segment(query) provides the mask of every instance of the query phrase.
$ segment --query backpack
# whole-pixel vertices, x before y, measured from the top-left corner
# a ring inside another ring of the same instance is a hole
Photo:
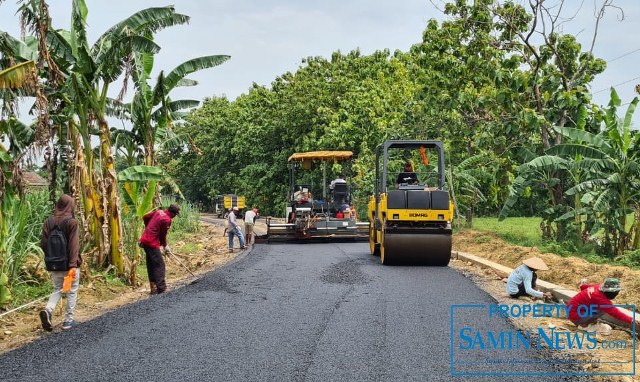
[[[60,225],[53,225],[53,218],[49,218],[47,222],[49,229],[49,233],[47,241],[47,250],[45,254],[45,266],[48,271],[68,271],[68,253],[66,233],[64,231],[66,224],[70,219],[63,220]]]

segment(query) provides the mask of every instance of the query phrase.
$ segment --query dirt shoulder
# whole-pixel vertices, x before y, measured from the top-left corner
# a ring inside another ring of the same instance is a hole
[[[541,253],[535,248],[510,245],[491,233],[468,230],[454,234],[454,251],[468,252],[511,268],[518,266],[526,257],[539,256],[551,267],[550,271],[540,273],[540,279],[575,290],[582,279],[586,278],[591,282],[600,282],[606,277],[621,277],[624,290],[617,299],[616,303],[639,304],[640,272],[617,266],[591,264],[581,259],[561,257],[553,254]],[[239,254],[239,249],[230,254],[227,247],[228,239],[223,236],[223,222],[205,216],[209,222],[203,223],[203,231],[171,244],[179,259],[197,275],[208,272],[227,263]],[[90,279],[85,277],[81,282],[76,318],[80,322],[84,322],[125,305],[150,297],[147,282],[135,287],[108,284],[100,274]],[[31,308],[3,317],[0,321],[0,353],[22,346],[42,336],[52,334],[41,330],[38,314],[45,301]],[[503,275],[460,260],[452,260],[451,266],[465,273],[480,287],[489,293],[500,304],[512,304],[513,300],[506,296]],[[513,320],[514,325],[521,330],[534,329],[541,326],[566,330],[575,330],[572,324],[566,319],[546,318],[542,320]],[[170,257],[167,261],[167,277],[169,288],[174,289],[189,283],[194,277]],[[601,359],[616,359],[628,361],[629,350],[623,353],[612,351],[600,351],[597,356]],[[54,313],[54,333],[61,331],[64,301],[60,301]],[[614,330],[607,340],[629,340],[630,336],[624,332]],[[592,372],[608,372],[596,363],[585,363],[584,370]],[[593,379],[611,381],[637,381],[635,377],[624,376]],[[258,221],[256,227],[258,235],[266,232],[263,221]],[[574,357],[588,358],[592,355],[575,352]],[[522,304],[531,302],[523,300]]]
[[[83,269],[78,296],[78,302],[75,312],[75,319],[79,322],[87,321],[123,306],[144,299],[150,298],[148,285],[146,280],[140,280],[137,287],[109,284],[103,275],[99,274],[88,277]],[[232,253],[228,252],[228,238],[223,236],[224,228],[220,225],[205,222],[201,233],[188,235],[185,239],[170,243],[173,251],[179,260],[193,272],[196,276],[213,270],[227,263],[239,254],[241,250],[237,249]],[[46,332],[41,327],[38,315],[39,310],[46,304],[46,300],[33,306],[0,318],[0,353],[22,346],[41,337],[61,331],[64,308],[66,303],[63,297],[58,304],[53,315],[54,332]],[[169,291],[187,284],[195,278],[174,259],[166,256],[166,278]]]
[[[536,248],[516,246],[506,243],[495,234],[470,230],[465,230],[454,235],[453,250],[472,254],[511,268],[519,266],[524,259],[535,256],[541,257],[549,267],[549,271],[539,273],[539,279],[577,291],[581,280],[585,278],[591,283],[600,283],[607,277],[620,277],[624,289],[614,302],[618,304],[638,304],[639,296],[640,272],[625,267],[602,264],[592,264],[582,259],[562,257],[554,254],[542,253]],[[585,373],[611,373],[632,370],[633,353],[631,348],[613,350],[599,348],[595,350],[553,350],[555,351],[570,352],[573,357],[584,362],[582,366]],[[480,287],[492,296],[498,304],[532,304],[541,302],[523,298],[516,302],[506,295],[504,275],[462,260],[452,260],[450,266],[459,270],[467,275]],[[519,318],[510,320],[516,328],[524,331],[542,328],[548,333],[552,328],[558,331],[569,331],[577,333],[576,327],[567,319],[545,318]],[[632,344],[632,337],[622,330],[613,330],[609,336],[598,336],[598,343],[616,341]],[[592,378],[599,381],[624,382],[640,380],[635,376],[601,376]],[[617,365],[602,363],[607,361],[625,362]],[[635,353],[636,361],[640,353],[636,348]]]

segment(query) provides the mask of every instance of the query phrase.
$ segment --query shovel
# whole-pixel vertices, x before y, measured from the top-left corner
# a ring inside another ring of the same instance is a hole
[[[165,252],[167,253],[180,265],[186,270],[194,277],[197,277],[174,253],[173,253],[169,250]],[[190,284],[194,284],[200,280],[195,280]]]

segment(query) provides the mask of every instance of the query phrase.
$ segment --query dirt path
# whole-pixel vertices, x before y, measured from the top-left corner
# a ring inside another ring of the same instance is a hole
[[[470,253],[511,268],[519,266],[524,259],[535,256],[541,257],[550,268],[549,272],[539,272],[540,279],[577,291],[581,280],[586,278],[589,283],[600,283],[607,277],[617,277],[621,279],[623,290],[613,303],[620,304],[638,304],[640,300],[640,272],[625,267],[602,264],[593,264],[579,258],[565,257],[547,253],[540,253],[539,249],[511,245],[503,241],[496,234],[467,230],[454,234],[453,250]],[[576,358],[585,361],[583,368],[587,373],[620,373],[621,369],[625,371],[630,370],[633,353],[629,348],[622,350],[573,351]],[[514,304],[514,300],[508,297],[505,290],[505,275],[495,272],[461,260],[452,260],[451,266],[465,273],[496,300],[498,304]],[[521,330],[535,330],[539,328],[576,331],[575,326],[568,320],[555,318],[533,319],[511,319],[515,327]],[[598,341],[622,341],[631,344],[632,338],[628,333],[614,329],[608,337],[599,337]],[[636,376],[602,376],[593,378],[593,380],[618,382],[640,381]],[[595,362],[589,360],[628,362],[628,364],[617,365]],[[517,304],[532,304],[536,302],[522,297]],[[640,352],[637,348],[635,352],[636,362],[639,358]],[[640,366],[636,363],[636,369]]]
[[[88,279],[84,270],[78,295],[78,304],[75,311],[75,319],[79,322],[84,322],[130,303],[149,298],[149,285],[141,281],[137,287],[109,284],[103,275],[97,274]],[[223,232],[223,226],[204,222],[202,233],[189,235],[187,239],[171,243],[172,248],[182,263],[188,267],[196,275],[206,273],[223,265],[238,255],[241,251],[237,249],[232,253],[228,253],[228,239],[222,236]],[[41,329],[38,312],[46,304],[46,300],[41,303],[6,316],[0,319],[0,353],[22,346],[38,338],[52,334]],[[165,258],[166,266],[166,277],[169,290],[178,288],[192,281],[194,277],[172,258]],[[54,329],[53,333],[61,331],[62,320],[64,313],[65,300],[63,299],[58,303],[53,316]]]
[[[454,250],[471,253],[512,268],[518,266],[526,257],[539,256],[550,266],[551,271],[539,273],[541,279],[575,290],[584,277],[590,282],[600,282],[606,277],[621,277],[624,289],[615,303],[640,304],[640,271],[631,270],[625,267],[591,264],[581,259],[561,257],[553,254],[540,253],[538,249],[509,245],[493,234],[467,230],[454,234]],[[239,250],[229,253],[227,247],[227,238],[223,236],[223,222],[204,216],[203,232],[190,236],[185,240],[172,243],[172,247],[179,257],[196,275],[208,272],[226,263],[238,255]],[[134,287],[110,284],[99,274],[81,282],[76,318],[81,323],[130,303],[149,298],[147,284]],[[41,329],[37,314],[43,304],[0,318],[0,354],[49,334]],[[505,296],[503,275],[454,259],[451,266],[465,273],[500,303],[514,303]],[[167,259],[167,277],[169,288],[177,288],[192,281],[193,277],[174,260]],[[542,325],[572,330],[571,323],[566,320],[548,319]],[[64,299],[54,313],[54,333],[60,331]],[[540,321],[520,320],[514,320],[514,326],[524,330],[540,325]],[[629,334],[614,330],[609,339],[629,339]],[[639,379],[625,376],[599,380],[616,381],[635,381]],[[259,235],[267,231],[263,221],[258,220],[256,229]],[[605,360],[619,356],[613,353],[602,352],[598,355]],[[585,364],[585,370],[592,371],[599,365]]]

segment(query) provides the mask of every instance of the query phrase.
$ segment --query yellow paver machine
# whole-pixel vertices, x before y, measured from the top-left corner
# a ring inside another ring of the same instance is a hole
[[[288,159],[290,175],[285,218],[285,222],[278,222],[274,219],[267,219],[267,241],[299,241],[311,239],[358,239],[367,240],[369,227],[369,222],[358,222],[351,194],[351,185],[347,178],[338,183],[332,184],[327,179],[327,165],[338,163],[345,166],[353,156],[352,151],[312,151],[292,154]]]
[[[426,265],[447,266],[451,257],[453,208],[445,183],[445,158],[443,144],[439,141],[386,141],[376,149],[376,173],[374,194],[369,201],[368,212],[370,223],[369,238],[371,254],[380,256],[382,264],[415,263]]]

